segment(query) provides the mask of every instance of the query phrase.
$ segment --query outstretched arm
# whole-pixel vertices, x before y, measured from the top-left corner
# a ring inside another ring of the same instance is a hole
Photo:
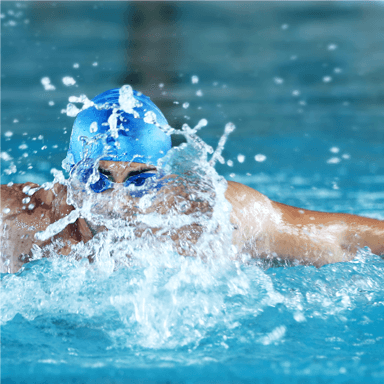
[[[355,257],[357,250],[366,246],[370,248],[372,252],[378,255],[384,254],[384,221],[377,220],[348,214],[319,212],[302,209],[271,201],[265,196],[249,187],[233,182],[228,182],[227,198],[233,205],[232,220],[237,229],[234,240],[237,245],[259,257],[277,257],[293,261],[296,260],[319,266],[330,263],[352,260]]]

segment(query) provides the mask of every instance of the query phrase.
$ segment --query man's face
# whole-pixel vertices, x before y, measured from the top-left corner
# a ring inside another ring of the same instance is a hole
[[[140,163],[115,161],[99,160],[99,172],[107,177],[111,182],[116,183],[117,187],[119,184],[124,185],[122,184],[130,178],[130,177],[149,172],[151,173],[156,172],[156,167],[154,166]]]

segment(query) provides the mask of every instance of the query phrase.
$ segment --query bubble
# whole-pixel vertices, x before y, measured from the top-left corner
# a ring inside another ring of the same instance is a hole
[[[28,205],[28,210],[33,210],[35,207],[35,205],[31,203],[31,204]]]
[[[281,29],[285,30],[289,28],[289,25],[287,24],[283,24],[281,27]]]
[[[188,108],[190,104],[188,102],[184,102],[182,105],[184,109],[187,109]]]
[[[71,86],[75,84],[76,84],[76,82],[73,78],[69,76],[65,76],[62,80],[63,84],[67,86]]]
[[[20,121],[18,119],[14,119],[13,122],[14,123],[18,123]]]
[[[322,80],[323,80],[323,82],[327,83],[332,81],[332,77],[330,76],[324,76]]]
[[[95,67],[98,66],[98,62],[95,62],[91,65]]]
[[[198,90],[196,93],[196,94],[198,97],[202,97],[203,95],[203,94],[202,90]]]
[[[74,63],[73,66],[73,68],[77,69],[78,67],[79,69],[79,64],[78,63]]]
[[[234,164],[232,160],[228,160],[227,163],[228,166],[233,167],[233,163]]]
[[[164,87],[164,83],[160,83],[159,86],[160,90],[161,89]]]
[[[4,208],[2,212],[5,214],[11,213],[9,212],[12,211],[8,208]]]
[[[192,84],[196,84],[200,81],[199,80],[198,76],[194,75],[191,77],[191,80]]]
[[[8,131],[4,133],[4,136],[9,138],[13,136],[13,132],[12,131]]]
[[[55,105],[54,101],[49,101],[48,105],[49,103],[49,106],[54,106]]]
[[[337,67],[335,69],[334,67],[334,72],[337,73],[341,73],[342,71],[342,69]]]
[[[335,50],[339,47],[337,45],[332,43],[333,44],[329,44],[327,48],[329,50]]]
[[[21,144],[18,148],[22,150],[29,148],[28,147],[28,145],[26,144]]]
[[[298,90],[293,90],[292,93],[293,96],[299,96],[300,95],[300,91]]]
[[[343,154],[342,157],[343,159],[347,159],[347,160],[351,158],[350,154]]]
[[[31,200],[30,197],[25,197],[27,198],[23,198],[22,201],[23,204],[28,204],[30,201]]]
[[[263,162],[265,161],[267,157],[263,154],[259,154],[255,155],[254,159],[258,162]]]

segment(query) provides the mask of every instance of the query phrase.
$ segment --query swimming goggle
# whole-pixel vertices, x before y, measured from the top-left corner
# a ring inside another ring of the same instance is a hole
[[[136,187],[142,187],[147,181],[147,188],[135,190],[130,190],[130,195],[133,197],[141,197],[147,193],[160,190],[166,182],[164,180],[160,180],[166,175],[162,172],[153,173],[155,172],[143,172],[130,177],[123,183],[124,187],[128,187],[132,185]],[[81,182],[85,184],[89,182],[89,178],[93,175],[95,163],[84,162],[80,164],[73,170],[76,178]],[[89,183],[89,188],[95,193],[100,193],[113,188],[116,183],[108,179],[106,175],[97,170],[99,178],[95,183]]]

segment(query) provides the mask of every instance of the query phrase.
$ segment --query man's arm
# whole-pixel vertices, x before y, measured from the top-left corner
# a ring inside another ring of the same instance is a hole
[[[329,263],[347,261],[354,258],[358,249],[366,246],[370,248],[372,252],[378,255],[384,254],[384,221],[377,220],[348,214],[319,212],[302,209],[271,201],[267,197],[247,186],[229,181],[226,196],[233,206],[232,219],[234,225],[238,228],[235,232],[234,241],[238,246],[242,246],[256,256],[261,257],[277,257],[293,261],[296,260],[319,266]]]
[[[0,272],[8,272],[13,273],[18,271],[22,265],[30,260],[32,246],[35,244],[42,247],[50,243],[52,238],[45,242],[36,240],[34,236],[36,232],[45,230],[47,226],[68,214],[74,208],[66,204],[66,188],[59,184],[55,184],[54,187],[48,190],[41,189],[39,185],[32,183],[26,183],[24,184],[15,184],[11,186],[1,185],[1,219],[0,223],[1,243]],[[59,250],[61,254],[68,254],[70,251],[70,245],[80,241],[77,225],[74,224],[69,226],[61,233],[54,238],[63,240],[64,246]]]

